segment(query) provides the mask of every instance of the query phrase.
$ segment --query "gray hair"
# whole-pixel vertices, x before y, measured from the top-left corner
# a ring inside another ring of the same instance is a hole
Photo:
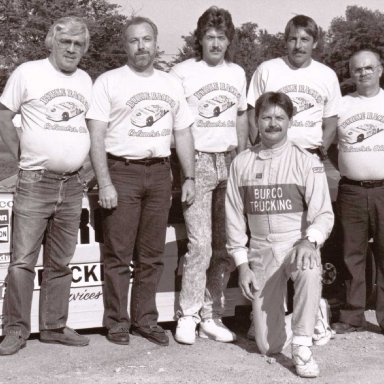
[[[79,17],[75,16],[66,16],[56,20],[52,25],[49,30],[45,39],[45,45],[50,52],[53,46],[53,41],[55,38],[57,32],[66,31],[73,28],[73,29],[78,30],[79,33],[85,33],[85,44],[84,53],[86,53],[89,47],[90,37],[89,31],[87,26],[83,19]]]

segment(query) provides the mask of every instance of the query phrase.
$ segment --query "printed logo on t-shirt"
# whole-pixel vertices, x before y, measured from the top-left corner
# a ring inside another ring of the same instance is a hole
[[[352,144],[359,143],[372,136],[384,130],[383,129],[383,128],[376,127],[375,125],[371,124],[365,124],[362,126],[358,126],[350,128],[345,134],[345,141],[348,143]]]
[[[44,126],[45,130],[79,133],[88,133],[85,123],[84,114],[89,108],[88,102],[84,96],[76,91],[64,88],[57,88],[45,93],[39,100],[45,105],[45,115],[48,121]],[[74,121],[69,124],[62,124],[67,122],[72,119]]]
[[[223,112],[235,105],[235,101],[224,95],[219,95],[215,97],[207,100],[204,100],[199,103],[198,110],[200,116],[207,118],[217,117]]]
[[[145,107],[136,109],[132,112],[131,123],[137,127],[143,128],[146,127],[150,127],[157,121],[163,117],[170,110],[168,110],[157,104],[152,104],[154,105],[149,105]]]
[[[311,103],[303,97],[297,97],[291,99],[293,104],[293,116],[297,115],[299,113],[314,107],[314,104]]]
[[[242,186],[241,189],[246,214],[253,215],[278,214],[300,212],[307,210],[307,206],[304,199],[304,187],[294,184],[282,184],[280,185],[262,185]]]
[[[62,103],[53,105],[53,106],[47,108],[47,117],[48,119],[56,122],[67,121],[72,118],[84,112],[84,109],[81,108],[73,102],[64,102]]]
[[[384,130],[384,115],[371,112],[360,112],[362,113],[357,113],[339,122],[338,128],[338,132],[340,140],[340,150],[344,152],[361,152],[380,151],[384,151],[384,145],[378,145],[382,143],[382,133]],[[380,134],[379,137],[373,138],[371,137]],[[361,143],[367,140],[367,142],[361,145]]]

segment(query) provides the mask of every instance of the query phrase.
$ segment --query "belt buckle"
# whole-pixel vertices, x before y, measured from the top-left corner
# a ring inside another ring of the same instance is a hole
[[[372,188],[376,186],[377,182],[373,180],[369,180],[367,181],[361,181],[360,184],[362,187],[367,188]]]

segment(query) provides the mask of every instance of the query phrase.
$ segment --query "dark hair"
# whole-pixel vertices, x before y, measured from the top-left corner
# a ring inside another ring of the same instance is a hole
[[[199,18],[197,23],[197,27],[194,33],[194,46],[195,56],[199,59],[201,59],[203,54],[202,47],[200,42],[204,36],[208,29],[213,28],[224,32],[230,43],[229,47],[225,53],[225,59],[231,62],[231,53],[230,47],[232,42],[235,35],[235,28],[232,19],[231,14],[227,10],[213,6],[205,11]]]
[[[54,21],[54,22],[49,29],[45,39],[45,45],[50,52],[53,46],[53,40],[55,39],[57,32],[66,32],[69,30],[76,30],[80,33],[84,33],[85,39],[84,53],[86,53],[89,47],[90,40],[90,36],[89,31],[85,22],[82,18],[75,16],[66,16],[58,19]]]
[[[137,16],[130,19],[129,19],[124,27],[122,32],[122,36],[123,42],[125,42],[127,29],[131,26],[133,25],[137,25],[145,23],[149,24],[153,30],[155,39],[157,40],[158,33],[158,29],[156,25],[153,21],[148,18],[139,16]]]
[[[279,92],[266,92],[259,97],[256,102],[255,107],[255,119],[258,119],[262,109],[268,106],[274,105],[279,107],[284,110],[290,120],[293,116],[293,104],[290,98],[286,94]]]
[[[286,26],[284,36],[287,41],[291,28],[295,28],[296,29],[300,28],[304,29],[307,34],[313,37],[314,41],[314,42],[318,41],[319,33],[319,29],[315,21],[311,18],[307,16],[303,15],[298,15],[289,20]]]

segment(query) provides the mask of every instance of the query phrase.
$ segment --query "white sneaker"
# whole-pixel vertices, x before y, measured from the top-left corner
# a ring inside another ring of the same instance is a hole
[[[208,319],[200,322],[199,333],[199,337],[204,338],[208,338],[216,341],[223,342],[232,342],[236,340],[236,334],[232,332],[223,324],[221,319]]]
[[[196,333],[196,328],[197,324],[196,320],[197,319],[192,316],[185,316],[179,318],[175,334],[175,340],[180,343],[185,344],[191,345],[195,343]]]
[[[327,300],[322,298],[320,301],[318,316],[314,330],[313,339],[313,343],[318,346],[322,346],[326,345],[329,341],[335,337],[336,331],[332,330],[329,323],[330,319],[330,309]]]
[[[292,344],[292,360],[295,366],[297,374],[301,377],[306,378],[314,378],[318,376],[320,372],[318,366],[316,362],[313,358],[312,353],[309,347],[300,345]]]

